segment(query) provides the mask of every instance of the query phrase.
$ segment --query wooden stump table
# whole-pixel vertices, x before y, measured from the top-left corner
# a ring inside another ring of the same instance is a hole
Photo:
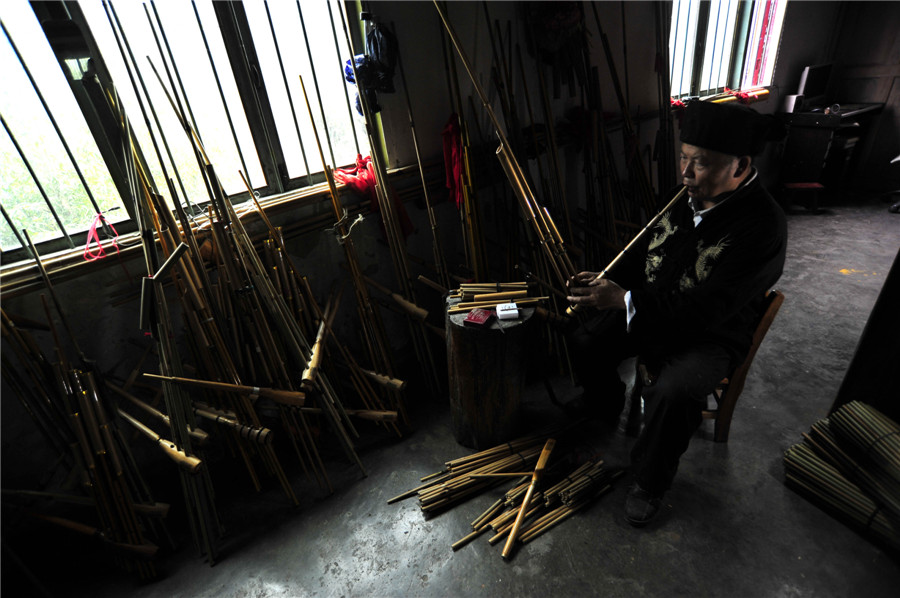
[[[446,314],[445,322],[447,343],[449,392],[452,427],[455,439],[462,445],[481,451],[516,437],[520,403],[525,381],[536,320],[533,307],[519,308],[519,319],[501,321],[494,315],[489,322],[481,326],[473,326],[463,323],[468,313]],[[458,299],[447,299],[448,308],[458,303]]]

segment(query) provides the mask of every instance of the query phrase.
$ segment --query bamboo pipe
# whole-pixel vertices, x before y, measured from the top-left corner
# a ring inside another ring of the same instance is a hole
[[[396,411],[361,409],[345,409],[345,412],[349,415],[372,421],[392,422],[397,420],[398,416]],[[322,408],[303,407],[299,410],[305,413],[318,414],[322,414]]]
[[[551,438],[546,441],[534,470],[531,482],[527,490],[518,514],[509,535],[507,541],[501,554],[503,558],[509,558],[517,536],[520,527],[525,518],[526,510],[531,501],[532,495],[555,445],[555,439]]]
[[[314,386],[316,376],[320,363],[326,335],[331,328],[338,306],[326,305],[325,314],[321,317],[315,341],[311,350],[311,355],[307,366],[302,375],[301,388],[308,391]]]
[[[358,258],[352,240],[343,222],[342,208],[340,198],[333,176],[332,169],[326,164],[311,107],[308,100],[302,76],[300,82],[306,102],[310,120],[315,136],[320,157],[329,187],[331,202],[337,221],[336,227],[341,236],[341,244],[344,248],[346,260],[351,273],[354,289],[356,293],[360,320],[363,330],[369,356],[373,363],[382,363],[386,370],[391,370],[389,355],[386,349],[387,344],[382,324],[373,306],[360,270]]]
[[[236,393],[250,396],[252,400],[256,396],[269,399],[277,403],[291,406],[302,407],[305,403],[305,392],[281,390],[263,387],[256,387],[219,382],[194,379],[172,376],[166,376],[144,373],[144,377],[167,381],[177,384],[226,392]]]
[[[270,429],[263,427],[252,426],[243,424],[231,417],[227,417],[213,410],[194,407],[193,412],[194,414],[235,430],[240,437],[252,440],[259,444],[268,446],[272,444],[272,437]]]
[[[25,490],[9,490],[3,489],[0,493],[7,496],[23,497],[53,500],[81,506],[97,506],[97,501],[90,497],[60,493]],[[133,503],[133,508],[136,513],[147,516],[163,519],[167,516],[171,506],[167,503],[156,502],[151,504]]]
[[[393,390],[400,391],[404,390],[406,386],[406,381],[375,372],[364,368],[359,368],[361,372],[379,384]]]
[[[392,291],[383,285],[365,275],[361,275],[363,280],[371,287],[388,296],[407,314],[417,320],[421,321],[425,321],[429,315],[427,310],[422,308],[410,301],[406,299],[401,295]]]
[[[83,363],[90,363],[78,344],[77,339],[72,331],[70,324],[61,307],[60,301],[50,280],[49,275],[43,264],[35,246],[30,237],[27,231],[23,229],[22,232],[28,243],[28,247],[37,266],[41,277],[47,288],[58,314],[69,337],[69,339],[81,359]]]
[[[157,546],[149,542],[141,544],[134,544],[118,542],[111,539],[100,529],[64,518],[31,512],[30,516],[83,535],[99,539],[103,545],[118,552],[145,559],[152,559],[159,551]]]
[[[448,289],[433,281],[423,275],[419,275],[418,280],[427,286],[431,288],[439,293],[444,294],[448,292]]]
[[[476,294],[473,298],[474,302],[496,300],[507,300],[511,301],[518,298],[524,298],[528,296],[528,290],[522,291],[510,291],[494,293]]]
[[[642,238],[648,230],[654,226],[661,218],[668,211],[687,193],[687,187],[683,186],[663,209],[652,218],[647,224],[609,264],[590,282],[594,282],[605,278],[609,271],[619,263],[638,240]],[[571,316],[584,309],[577,305],[570,305],[566,313]]]
[[[194,474],[198,472],[202,464],[201,460],[195,457],[186,455],[184,452],[177,448],[175,444],[163,438],[155,432],[125,411],[118,409],[118,414],[146,436],[157,443],[161,450],[188,473]]]
[[[156,409],[114,384],[107,382],[106,384],[111,390],[130,401],[133,404],[155,418],[169,426],[171,425],[170,419],[167,415]],[[187,431],[192,439],[202,446],[208,441],[208,435],[203,429],[187,427]]]
[[[443,251],[438,225],[426,182],[424,168],[420,153],[408,87],[403,66],[402,58],[398,52],[397,59],[397,64],[403,88],[412,140],[422,187],[423,196],[432,233],[432,250],[434,261],[434,265],[441,283],[449,287],[449,275],[445,257]],[[392,30],[396,37],[396,30],[392,24]]]

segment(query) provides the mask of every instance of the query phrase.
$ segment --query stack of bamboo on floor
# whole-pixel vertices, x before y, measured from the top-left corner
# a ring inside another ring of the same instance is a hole
[[[598,459],[586,462],[549,489],[532,495],[526,510],[527,522],[519,529],[515,539],[524,544],[529,542],[574,514],[611,489],[611,484],[622,472],[611,472],[603,468],[604,462]],[[487,541],[492,545],[509,538],[513,530],[514,521],[522,505],[529,481],[520,479],[518,484],[506,493],[501,501],[495,503],[472,523],[473,532],[452,545],[455,551],[490,529],[495,534]]]
[[[854,400],[842,406],[828,417],[815,423],[802,442],[793,446],[786,451],[784,458],[786,483],[850,523],[855,527],[894,549],[900,549],[900,426],[873,407]]]
[[[501,304],[514,303],[519,307],[534,306],[548,299],[548,297],[529,297],[529,287],[527,282],[510,282],[508,283],[464,283],[457,289],[448,295],[448,299],[458,299],[459,303],[450,306],[447,311],[451,314],[464,313],[476,308],[487,309],[492,309]]]
[[[42,296],[50,330],[53,335],[57,361],[52,361],[45,356],[29,331],[18,327],[6,313],[2,312],[2,333],[20,364],[14,365],[7,352],[2,355],[2,374],[29,415],[58,457],[56,465],[63,467],[60,492],[4,489],[4,506],[11,504],[24,508],[28,515],[52,525],[89,538],[109,551],[118,566],[146,580],[156,577],[155,565],[150,561],[159,549],[149,538],[171,542],[164,520],[168,512],[168,505],[154,501],[116,421],[115,410],[102,392],[103,381],[98,372],[92,371],[91,362],[82,358],[83,369],[71,366],[62,347],[43,294]],[[155,444],[187,468],[200,465],[174,448],[170,442],[156,435]],[[93,515],[77,515],[77,520],[58,509],[59,504],[93,508]],[[51,472],[55,477],[58,471],[55,466]],[[60,318],[69,326],[60,311]]]
[[[566,519],[609,490],[612,483],[622,472],[609,472],[600,458],[591,459],[566,474],[567,459],[554,455],[555,464],[547,469],[546,464],[555,445],[554,437],[566,433],[562,427],[555,427],[471,455],[446,462],[444,470],[421,478],[423,484],[387,501],[393,503],[416,495],[423,513],[430,514],[442,511],[513,478],[516,484],[471,523],[473,532],[453,544],[455,551],[490,529],[495,533],[488,541],[492,545],[506,539],[503,556],[508,558],[515,542],[527,543]],[[557,481],[551,485],[540,483],[542,474]]]

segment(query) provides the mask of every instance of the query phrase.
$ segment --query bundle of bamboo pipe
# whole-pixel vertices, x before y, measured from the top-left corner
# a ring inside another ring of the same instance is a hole
[[[536,487],[536,479],[555,444],[552,437],[564,437],[568,430],[560,425],[446,463],[443,470],[421,478],[422,485],[390,499],[388,504],[418,495],[420,508],[426,515],[443,510],[506,481],[515,480],[515,485],[471,522],[472,532],[452,545],[455,551],[491,529],[495,533],[488,541],[492,545],[506,539],[508,546],[503,549],[505,558],[516,541],[526,543],[544,533],[610,490],[612,483],[624,472],[604,470],[602,459],[593,459],[563,475],[568,459],[565,451],[545,473],[546,477],[554,477],[559,481],[546,488]]]
[[[900,466],[900,426],[870,406],[855,401],[842,406],[828,417],[813,424],[803,441],[789,448],[784,455],[785,476],[787,484],[856,527],[895,549],[900,548],[900,526],[897,522],[900,494],[897,490],[897,473]]]
[[[548,437],[560,430],[560,425],[547,430],[533,434],[463,457],[446,462],[443,470],[426,476],[419,480],[426,483],[388,500],[389,504],[418,494],[427,497],[422,507],[425,511],[443,508],[462,498],[469,495],[475,490],[483,490],[503,480],[503,476],[497,476],[485,481],[477,476],[481,474],[498,474],[524,470],[528,462],[536,460],[540,452],[540,447]],[[441,496],[445,500],[439,504],[435,504]]]
[[[885,542],[895,549],[900,548],[900,529],[887,515],[880,505],[873,500],[829,461],[821,456],[807,443],[803,442],[790,447],[785,453],[784,459],[786,483],[801,493],[842,518],[863,532],[872,534],[877,539]]]
[[[538,305],[541,301],[546,301],[550,297],[529,297],[529,284],[525,282],[511,282],[507,283],[463,283],[455,290],[448,294],[449,299],[459,299],[458,303],[451,305],[448,309],[448,313],[453,314],[467,312],[475,308],[490,309],[505,303],[514,303],[521,307]]]
[[[611,489],[612,482],[621,475],[621,471],[613,472],[603,469],[603,460],[593,460],[585,463],[571,472],[556,484],[542,491],[534,492],[523,510],[530,482],[526,477],[472,522],[473,532],[451,545],[455,551],[489,529],[495,533],[488,541],[492,545],[506,539],[508,546],[514,529],[514,522],[520,512],[524,512],[522,525],[514,539],[527,543],[588,505],[595,499]]]
[[[897,516],[900,517],[900,441],[900,426],[875,408],[858,401],[853,401],[843,406],[830,416],[831,427],[835,433],[847,446],[850,454],[866,464],[866,470],[870,472],[877,484],[873,484],[872,492],[877,493],[879,500]]]
[[[101,539],[104,545],[113,549],[114,562],[125,571],[137,573],[142,580],[156,578],[155,565],[146,559],[156,554],[157,546],[147,538],[152,535],[159,540],[168,540],[169,534],[161,517],[165,512],[155,508],[156,503],[151,496],[111,410],[101,394],[102,380],[96,372],[72,367],[61,344],[46,299],[42,296],[58,361],[50,362],[29,332],[16,326],[6,313],[2,312],[3,337],[19,361],[18,367],[5,352],[2,363],[2,375],[10,384],[25,409],[53,448],[58,451],[60,463],[68,469],[71,479],[78,480],[84,496],[72,496],[67,502],[81,503],[93,506],[96,512],[97,527],[77,521],[35,512],[30,514],[44,521],[80,534]],[[55,294],[47,278],[48,290]],[[58,316],[65,321],[64,313],[60,311]]]

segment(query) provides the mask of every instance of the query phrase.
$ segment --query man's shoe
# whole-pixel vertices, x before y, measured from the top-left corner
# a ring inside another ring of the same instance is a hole
[[[630,487],[626,496],[625,509],[625,518],[632,526],[641,527],[653,520],[657,515],[660,509],[662,496],[656,496],[645,490],[636,483]]]

